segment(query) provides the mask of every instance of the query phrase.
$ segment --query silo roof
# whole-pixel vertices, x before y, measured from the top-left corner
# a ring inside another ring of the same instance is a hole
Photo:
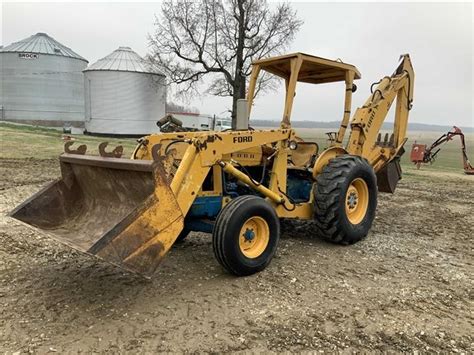
[[[27,38],[11,44],[1,49],[0,48],[0,52],[8,52],[21,53],[23,52],[60,56],[78,59],[88,62],[87,60],[69,48],[60,43],[45,33],[40,32]]]
[[[145,60],[129,47],[120,47],[110,54],[87,67],[84,71],[120,71],[144,73],[150,73],[152,74],[165,75],[150,63]]]

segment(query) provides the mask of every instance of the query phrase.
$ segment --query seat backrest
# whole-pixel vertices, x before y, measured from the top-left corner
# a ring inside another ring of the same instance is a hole
[[[291,154],[289,157],[290,162],[294,167],[309,168],[313,161],[313,157],[315,157],[318,152],[319,148],[317,143],[311,142],[298,142],[296,150],[291,150]]]

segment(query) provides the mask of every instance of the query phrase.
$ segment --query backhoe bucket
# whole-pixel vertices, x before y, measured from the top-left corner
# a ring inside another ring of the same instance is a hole
[[[27,200],[10,213],[11,217],[45,231],[57,240],[74,248],[97,256],[109,262],[148,277],[152,275],[162,258],[172,245],[183,228],[183,216],[173,193],[170,188],[161,162],[69,154],[65,153],[60,158],[62,178],[53,182]]]

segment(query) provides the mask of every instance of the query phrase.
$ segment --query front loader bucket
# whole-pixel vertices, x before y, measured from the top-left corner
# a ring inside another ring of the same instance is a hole
[[[97,256],[109,262],[150,277],[183,228],[183,216],[174,195],[169,186],[161,163],[154,161],[137,160],[92,156],[83,156],[67,153],[60,156],[62,178],[53,182],[27,200],[10,213],[11,217],[45,231],[57,240],[74,248]]]

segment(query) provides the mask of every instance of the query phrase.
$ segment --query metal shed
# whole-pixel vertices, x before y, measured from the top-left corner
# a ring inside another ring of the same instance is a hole
[[[101,59],[84,70],[85,80],[85,124],[86,132],[92,134],[128,136],[136,136],[149,134],[158,130],[156,122],[165,115],[166,91],[165,76],[147,62],[129,47],[120,47],[109,55]]]
[[[84,125],[84,83],[82,71],[87,65],[87,60],[45,33],[38,33],[27,38],[4,47],[0,49],[0,75],[2,82],[0,96],[0,106],[2,110],[3,119],[9,121],[50,126],[59,126],[70,125],[80,127]]]

